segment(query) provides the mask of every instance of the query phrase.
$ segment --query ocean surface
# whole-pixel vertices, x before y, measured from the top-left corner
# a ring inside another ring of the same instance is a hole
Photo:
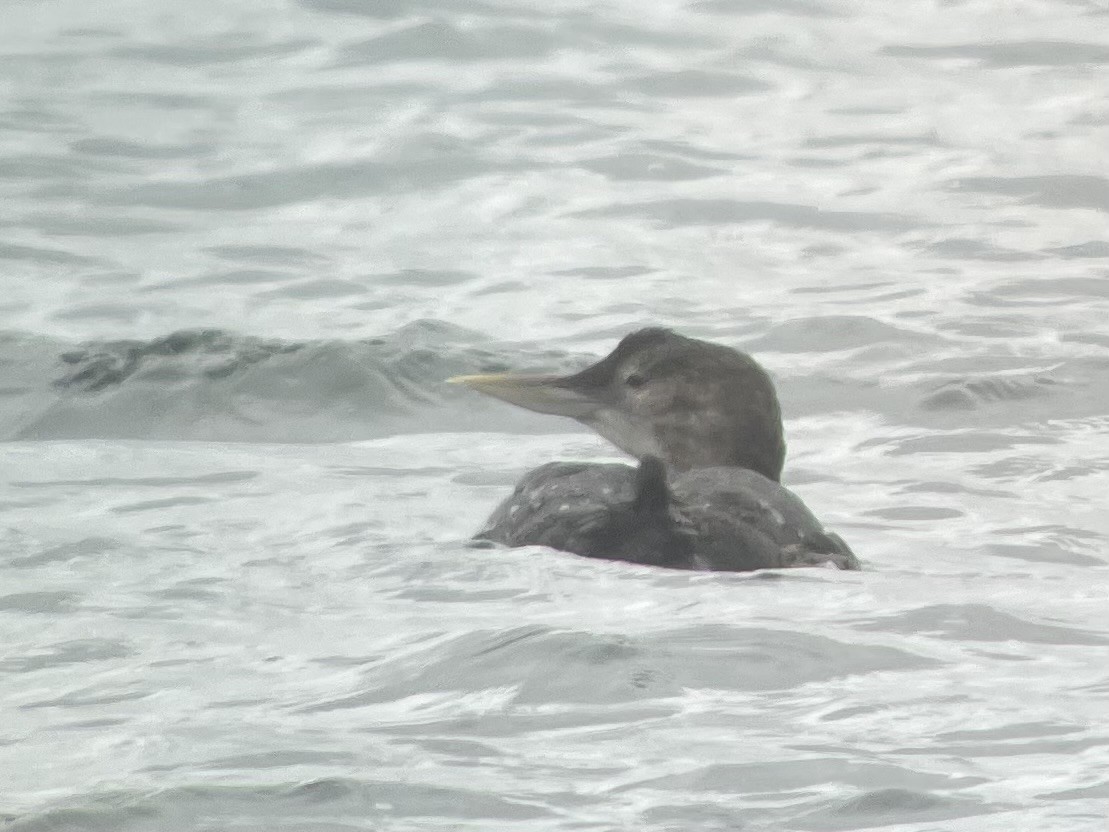
[[[118,0],[6,2],[0,34],[0,830],[188,830],[464,830],[478,832],[829,830],[1101,832],[1109,815],[1109,12],[1105,0],[391,0]],[[619,452],[570,422],[537,416],[443,383],[459,372],[574,369],[607,352],[622,334],[653,323],[750,351],[771,371],[781,391],[789,449],[784,480],[859,553],[866,571],[694,574],[589,560],[547,550],[474,548],[467,540],[525,470],[552,459],[620,459]]]

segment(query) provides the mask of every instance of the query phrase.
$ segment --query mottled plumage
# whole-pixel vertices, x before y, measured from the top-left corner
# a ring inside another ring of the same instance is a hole
[[[751,357],[728,348],[651,327],[626,336],[608,357],[571,376],[492,375],[456,379],[480,391],[536,411],[568,416],[586,424],[640,461],[639,467],[612,463],[551,462],[528,473],[511,496],[497,508],[477,537],[510,545],[543,545],[588,556],[676,568],[737,571],[828,564],[844,569],[859,569],[857,558],[838,536],[826,532],[797,496],[778,483],[785,453],[779,404],[770,377]]]
[[[736,571],[828,564],[843,569],[859,569],[857,558],[838,536],[827,533],[794,493],[752,470],[732,467],[703,468],[677,474],[668,485],[663,465],[650,456],[637,468],[619,463],[552,462],[530,471],[495,511],[476,537],[512,546],[543,545],[581,555],[673,568]]]

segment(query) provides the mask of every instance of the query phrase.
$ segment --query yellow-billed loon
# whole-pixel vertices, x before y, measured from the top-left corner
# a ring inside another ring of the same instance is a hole
[[[574,418],[639,460],[638,468],[617,463],[552,462],[530,471],[475,537],[512,546],[542,545],[586,556],[677,568],[737,571],[820,565],[859,570],[859,561],[839,536],[826,532],[800,499],[779,483],[785,452],[780,408],[770,376],[750,356],[727,347],[683,336],[662,328],[646,328],[625,336],[610,355],[581,371],[568,376],[505,374],[462,376],[451,381],[530,410]]]

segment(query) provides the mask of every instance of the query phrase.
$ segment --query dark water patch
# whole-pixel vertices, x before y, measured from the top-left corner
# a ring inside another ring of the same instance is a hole
[[[662,154],[666,154],[703,162],[724,162],[751,161],[759,158],[754,155],[716,147],[698,145],[685,140],[657,139],[640,139],[637,144],[642,148]]]
[[[274,245],[223,245],[209,247],[204,250],[222,259],[238,262],[256,263],[274,266],[314,266],[327,262],[329,258],[321,253],[304,248]]]
[[[972,432],[967,431],[888,440],[884,439],[873,443],[862,443],[859,447],[868,447],[874,444],[887,445],[887,453],[892,456],[897,456],[921,453],[936,454],[940,453],[951,454],[982,453],[1012,449],[1026,445],[1059,445],[1063,441],[1054,437],[1031,434],[1008,434],[978,431]]]
[[[1082,127],[1102,127],[1109,123],[1109,112],[1101,108],[1089,109],[1085,108],[1067,120],[1066,124]],[[1034,133],[1029,135],[1034,138]]]
[[[245,817],[252,828],[270,830],[294,829],[318,832],[340,832],[391,827],[400,820],[413,819],[454,822],[519,823],[541,819],[550,821],[553,812],[543,807],[545,795],[509,790],[494,795],[485,791],[422,783],[416,778],[397,781],[343,778],[319,778],[291,786],[224,785],[204,782],[149,791],[98,792],[72,795],[31,813],[10,817],[5,829],[15,832],[56,832],[60,830],[84,830],[110,832],[163,832],[170,829],[229,829],[242,826]]]
[[[981,729],[965,729],[937,734],[936,739],[945,742],[959,742],[968,741],[1026,739],[1074,734],[1085,730],[1083,726],[1050,722],[1026,722]]]
[[[847,134],[816,137],[806,139],[801,146],[817,149],[831,149],[872,145],[889,146],[941,146],[938,137],[934,134],[928,134],[905,136],[873,134]]]
[[[960,238],[950,238],[922,246],[922,250],[941,257],[965,260],[979,260],[997,262],[1022,262],[1042,259],[1043,255],[1037,252],[1022,251],[998,246],[983,240]]]
[[[59,34],[65,37],[84,38],[94,39],[123,37],[127,33],[123,29],[100,26],[83,26],[60,30]]]
[[[1094,345],[1109,348],[1109,334],[1105,334],[1089,332],[1068,332],[1064,333],[1060,333],[1058,337],[1063,343],[1073,343]]]
[[[943,340],[934,335],[896,326],[865,316],[826,315],[791,320],[776,324],[759,337],[744,343],[744,349],[754,352],[779,352],[788,353],[823,352],[858,349],[880,343],[911,344],[913,349],[920,349],[922,344],[938,344]]]
[[[90,165],[82,160],[76,160],[64,155],[58,155],[26,153],[0,157],[0,179],[39,181],[81,179],[89,179],[95,173],[113,172],[119,170],[119,166],[99,165]]]
[[[138,829],[153,829],[151,825],[141,826],[142,821],[149,822],[155,813],[130,806],[119,807],[104,805],[82,806],[84,807],[48,809],[20,816],[11,816],[5,828],[11,832],[125,832]]]
[[[448,758],[452,764],[458,765],[461,761],[476,760],[492,760],[505,757],[505,753],[489,744],[471,740],[451,738],[420,737],[395,739],[393,744],[417,747],[434,755]]]
[[[0,302],[0,312],[13,313],[26,311],[31,308],[30,302],[12,302]],[[9,390],[14,388],[8,387]]]
[[[407,28],[390,30],[376,37],[341,47],[333,64],[337,67],[372,66],[383,63],[414,61],[470,62],[527,58],[533,60],[552,53],[560,44],[559,39],[549,32],[533,27],[498,25],[462,28],[444,20],[417,23]]]
[[[209,273],[187,278],[173,278],[169,285],[176,289],[185,286],[248,286],[261,284],[286,282],[296,277],[296,273],[287,271],[279,271],[271,269],[239,269],[235,270]],[[166,287],[161,285],[156,287],[147,287],[152,290],[159,290]]]
[[[147,593],[147,596],[157,602],[166,601],[202,602],[207,609],[228,598],[228,592],[210,589],[195,582],[183,582],[182,584],[171,588]],[[173,614],[176,618],[179,610],[173,610]]]
[[[363,279],[375,285],[387,285],[425,287],[458,286],[478,277],[474,272],[450,270],[404,269],[396,272],[366,275]]]
[[[409,600],[420,603],[448,604],[453,603],[471,604],[486,601],[501,601],[528,596],[531,592],[517,588],[477,590],[467,587],[431,586],[410,586],[394,594],[395,598]]]
[[[295,0],[299,5],[310,10],[319,12],[367,17],[380,20],[391,20],[437,13],[504,15],[505,9],[500,6],[481,0],[408,0],[402,3],[395,0]],[[513,3],[513,14],[524,14],[528,12]]]
[[[964,379],[948,381],[923,397],[920,403],[921,409],[933,411],[971,411],[990,404],[1016,402],[1049,396],[1061,385],[1061,381],[1050,376],[1038,374],[1030,377],[1006,376]]]
[[[444,466],[398,467],[359,465],[358,466],[346,465],[328,468],[333,473],[340,476],[359,477],[377,477],[392,478],[402,476],[422,476],[436,479],[454,474],[455,468]]]
[[[206,66],[255,60],[270,60],[297,54],[319,45],[318,40],[302,39],[271,43],[243,43],[241,38],[227,38],[226,42],[197,42],[187,45],[179,43],[148,44],[132,44],[114,48],[110,54],[117,58],[184,67]]]
[[[974,475],[983,479],[996,480],[1012,479],[1021,480],[1037,478],[1055,470],[1055,463],[1037,456],[1025,455],[1010,455],[1000,459],[969,467],[968,471]]]
[[[99,638],[89,638],[62,642],[46,646],[24,655],[19,655],[13,652],[0,659],[0,672],[28,672],[36,670],[56,668],[69,665],[125,658],[132,655],[132,650],[125,642]]]
[[[97,557],[110,553],[118,552],[122,547],[122,543],[116,539],[101,537],[89,537],[73,542],[52,546],[38,553],[14,558],[7,563],[12,567],[34,567],[54,563],[64,563],[83,557]],[[12,485],[29,485],[29,483],[12,483]]]
[[[1035,478],[1037,482],[1068,481],[1109,471],[1109,458],[1103,458],[1084,461],[1068,465],[1056,463],[1051,469],[1040,472]]]
[[[654,271],[648,267],[631,265],[632,266],[604,267],[594,267],[588,266],[554,271],[549,274],[557,276],[572,276],[598,280],[616,280],[649,274]]]
[[[566,112],[551,112],[543,110],[524,110],[510,107],[503,109],[483,109],[480,113],[475,113],[474,117],[484,123],[502,126],[546,128],[559,128],[565,130],[596,131],[597,135],[608,135],[624,132],[620,127],[606,124],[603,129],[595,120]]]
[[[310,804],[328,803],[347,798],[356,791],[356,784],[350,781],[338,778],[326,778],[314,780],[292,787],[286,791],[289,795],[301,799]]]
[[[698,800],[685,795],[673,805],[659,802],[644,809],[638,822],[633,828],[655,830],[659,832],[687,832],[692,829],[701,832],[740,832],[749,828],[770,828],[747,825],[763,822],[765,817],[770,814],[767,810],[747,807],[725,806],[714,800]],[[792,796],[778,791],[774,797],[787,800]]]
[[[244,754],[225,757],[197,763],[198,768],[209,770],[256,770],[302,766],[326,766],[335,765],[347,767],[357,763],[357,756],[349,752],[329,751],[289,750],[275,750],[251,754]]]
[[[103,263],[102,258],[83,255],[59,249],[13,244],[0,244],[0,260],[7,260],[55,265],[84,266]]]
[[[759,79],[733,73],[713,72],[698,70],[677,70],[656,73],[622,81],[616,86],[620,89],[633,89],[648,96],[689,98],[752,95],[773,90],[773,84]]]
[[[214,104],[214,100],[211,96],[199,94],[160,92],[145,92],[136,90],[116,91],[103,91],[95,90],[88,93],[92,101],[115,107],[127,108],[154,109],[174,111],[185,110],[210,110]]]
[[[145,488],[152,487],[168,487],[176,489],[185,486],[202,486],[246,482],[258,477],[258,471],[226,471],[188,477],[100,477],[76,480],[13,481],[10,485],[27,488],[75,486],[85,488],[90,487],[137,486]]]
[[[774,64],[792,73],[799,71],[806,74],[813,73],[823,76],[829,76],[834,73],[849,74],[853,70],[847,69],[843,63],[829,61],[824,51],[811,49],[784,38],[759,38],[748,40],[733,52],[732,60],[736,65],[749,66],[764,63]]]
[[[334,655],[322,656],[311,659],[313,663],[325,667],[336,667],[341,668],[358,667],[376,664],[384,659],[384,653],[376,653],[363,655]]]
[[[976,378],[985,376],[996,377],[1021,377],[1022,373],[1029,376],[1036,373],[1029,370],[1030,358],[1009,351],[993,350],[987,354],[977,350],[957,353],[949,350],[946,355],[928,355],[909,367],[914,372],[947,372],[952,378],[959,379],[969,377]],[[999,316],[1000,321],[1005,324],[1025,319],[1023,314],[1006,313],[1002,312]],[[1039,371],[1039,375],[1050,376],[1055,372],[1054,368],[1049,371]],[[1109,370],[1109,361],[1105,361],[1104,366]],[[1045,359],[1041,359],[1032,366],[1037,366]],[[1088,360],[1079,358],[1079,363]]]
[[[966,177],[950,181],[947,188],[957,192],[990,193],[1021,198],[1024,204],[1036,205],[1049,208],[1075,208],[1109,212],[1109,178],[1089,175],[1060,174],[1058,175],[1015,177]]]
[[[838,282],[834,284],[826,284],[796,287],[789,291],[798,294],[835,294],[861,292],[895,286],[896,284],[887,281],[858,283]],[[805,253],[823,256],[837,256],[843,254],[846,250],[843,246],[832,244],[819,244],[806,247]]]
[[[20,132],[53,134],[79,132],[81,128],[71,117],[50,110],[33,107],[21,107],[0,112],[0,128]]]
[[[120,237],[179,232],[187,229],[186,224],[129,216],[122,214],[114,216],[103,214],[95,216],[75,216],[52,212],[33,214],[21,219],[17,225],[34,228],[50,236]]]
[[[62,614],[72,612],[78,608],[80,596],[76,593],[60,591],[40,591],[36,592],[17,593],[0,597],[0,612],[14,612],[38,614]]]
[[[882,618],[860,621],[855,625],[861,630],[924,635],[955,641],[988,642],[1020,641],[1030,644],[1042,644],[1066,646],[1109,646],[1109,638],[1089,631],[1054,625],[1030,622],[983,604],[942,604],[923,607],[910,611]]]
[[[823,18],[842,17],[841,13],[825,4],[809,0],[702,0],[690,4],[688,8],[695,11],[713,14],[735,16],[748,16],[764,14],[779,14],[815,18]]]
[[[211,710],[219,710],[245,708],[255,708],[263,705],[268,707],[271,703],[271,700],[267,698],[241,698],[239,699],[219,700],[208,703],[205,708]]]
[[[622,733],[633,734],[658,721],[674,719],[678,711],[672,702],[646,704],[638,701],[607,707],[548,710],[541,709],[516,709],[500,712],[486,712],[478,719],[471,714],[445,718],[414,721],[400,721],[372,729],[374,734],[387,734],[391,736],[430,735],[438,736],[457,735],[490,739],[499,738],[517,738],[536,733],[550,734],[561,731],[612,735]]]
[[[517,481],[517,474],[504,471],[473,470],[454,474],[451,480],[461,485],[488,487],[513,487]],[[482,541],[474,541],[473,544],[479,548],[485,548]],[[486,548],[495,548],[492,544]]]
[[[142,279],[142,275],[135,272],[121,271],[106,271],[85,275],[82,279],[84,284],[91,287],[104,286],[116,287],[125,284],[136,284]]]
[[[647,154],[621,154],[611,156],[589,159],[578,162],[579,167],[598,173],[613,181],[687,181],[721,175],[728,172],[724,169],[708,167],[665,157]]]
[[[1002,742],[998,743],[956,742],[941,747],[948,753],[971,759],[995,757],[1030,757],[1044,755],[1075,755],[1093,749],[1101,749],[1109,745],[1109,737],[1095,738],[1059,740],[1037,739],[1032,742]],[[937,749],[934,745],[899,748],[894,752],[905,756],[933,756]],[[1001,658],[1000,656],[985,654],[991,658]]]
[[[1078,567],[1106,566],[1109,562],[1105,559],[1083,554],[1057,544],[1005,544],[995,543],[984,546],[984,550],[986,554],[1028,562],[1065,564]]]
[[[79,709],[108,705],[112,705],[144,699],[153,695],[151,691],[125,691],[113,693],[97,693],[91,688],[82,688],[57,697],[38,700],[26,703],[19,706],[21,710],[31,710],[48,708]]]
[[[792,157],[787,161],[791,166],[802,168],[810,168],[817,169],[824,168],[828,169],[835,168],[846,167],[849,163],[843,160],[813,157]]]
[[[1025,279],[998,284],[986,292],[976,292],[966,296],[969,303],[985,306],[1043,306],[1048,305],[1063,306],[1085,298],[1103,299],[1109,296],[1109,277],[1085,277],[1076,276],[1045,279]]]
[[[869,716],[887,711],[894,706],[888,704],[868,703],[868,704],[834,709],[820,716],[821,721],[828,721],[832,722]],[[964,696],[958,701],[966,701]]]
[[[493,82],[479,90],[461,94],[460,99],[485,105],[497,101],[525,103],[530,106],[542,106],[549,103],[558,102],[582,107],[602,106],[606,108],[640,110],[641,105],[628,101],[619,87],[602,85],[564,77],[546,77],[526,78],[512,75]]]
[[[499,281],[476,289],[473,292],[475,296],[493,296],[510,292],[527,291],[533,291],[535,282],[522,278],[520,279]],[[581,366],[585,366],[584,362]]]
[[[280,287],[255,293],[254,297],[261,300],[278,299],[306,300],[347,297],[364,294],[369,291],[369,286],[351,280],[333,279],[310,279],[293,282],[288,280]]]
[[[882,763],[859,763],[836,757],[817,757],[807,759],[783,761],[767,761],[756,763],[708,764],[689,772],[644,780],[616,790],[623,791],[645,787],[665,791],[680,791],[696,794],[711,792],[722,794],[769,794],[785,791],[812,790],[817,787],[847,785],[862,789],[957,789],[980,785],[985,779],[973,777],[954,777]]]
[[[792,228],[806,228],[827,231],[854,232],[900,232],[923,227],[928,223],[900,214],[824,210],[805,205],[762,201],[746,201],[722,199],[668,199],[648,202],[616,204],[607,207],[575,212],[571,216],[583,218],[602,217],[637,217],[653,221],[665,227],[710,226],[769,222]]]
[[[825,808],[792,820],[795,829],[819,831],[857,830],[908,824],[933,824],[985,814],[1008,811],[1008,807],[992,806],[975,799],[951,796],[901,788],[888,788],[870,791],[848,799],[833,801]]]
[[[73,321],[81,321],[94,320],[109,321],[119,324],[129,324],[139,317],[141,311],[128,304],[104,303],[100,304],[87,304],[72,306],[49,316],[54,320]]]
[[[859,116],[880,116],[895,115],[903,113],[905,108],[893,106],[857,105],[859,106],[832,107],[828,109],[827,112],[834,115]]]
[[[28,79],[36,74],[41,74],[47,78],[65,77],[77,70],[80,64],[87,62],[89,53],[81,49],[63,48],[40,48],[37,52],[28,50],[0,52],[0,70],[7,77],[18,79]],[[31,104],[25,96],[12,96],[15,100]],[[33,89],[35,85],[27,84],[27,89]],[[22,110],[33,110],[28,105]],[[19,25],[11,21],[5,21],[12,25]]]
[[[371,77],[341,85],[316,83],[277,90],[266,95],[264,100],[278,104],[293,105],[297,109],[313,116],[316,123],[332,124],[338,112],[347,112],[347,118],[359,113],[373,114],[377,106],[401,100],[437,95],[437,87],[430,83],[417,80],[390,81],[376,80]]]
[[[900,57],[939,59],[961,58],[979,61],[988,67],[1005,68],[1028,66],[1072,66],[1109,63],[1109,47],[1102,44],[1047,40],[1043,41],[1022,41],[1003,43],[996,42],[957,44],[937,46],[890,45],[882,48],[880,53]]]
[[[584,127],[546,131],[542,134],[528,137],[527,142],[530,148],[569,148],[576,152],[583,146],[593,143],[603,141],[615,135],[616,131],[609,127],[597,125],[590,125]]]
[[[1109,779],[1089,786],[1039,794],[1034,796],[1038,799],[1073,800],[1109,800]],[[1103,817],[1091,815],[1089,817],[1091,821],[1101,821]]]
[[[1044,249],[1044,253],[1068,259],[1092,259],[1109,258],[1109,241],[1103,240],[1091,240],[1083,243]]]
[[[1035,337],[1040,330],[1035,321],[1023,316],[996,315],[963,316],[955,320],[937,322],[936,327],[940,332],[949,332],[967,336],[1004,339],[1015,338]]]
[[[869,510],[860,513],[864,516],[872,516],[887,520],[929,522],[939,520],[954,519],[964,516],[964,511],[949,508],[930,506],[894,506],[886,508]]]
[[[75,720],[55,723],[59,729],[69,731],[91,731],[102,732],[106,728],[112,728],[127,725],[131,720],[127,718],[101,718],[99,719],[93,719]]]
[[[617,43],[622,49],[632,45],[638,45],[688,51],[713,46],[721,41],[715,33],[707,33],[703,31],[656,29],[605,20],[594,13],[577,17],[568,27],[575,35],[595,48],[612,49]],[[560,29],[568,21],[559,21]]]
[[[101,136],[81,139],[72,142],[69,146],[73,152],[87,156],[97,157],[148,160],[193,159],[207,155],[214,150],[214,145],[206,143],[172,144],[142,142],[116,137]],[[87,164],[87,160],[82,160],[82,164]]]
[[[919,493],[965,495],[989,498],[1014,499],[1019,496],[1012,491],[993,489],[970,488],[961,483],[936,481],[907,481],[897,489],[898,493],[906,494]]]
[[[110,509],[113,513],[119,514],[150,511],[160,511],[182,506],[199,505],[216,502],[218,498],[195,496],[179,496],[170,498],[142,501],[115,506]]]

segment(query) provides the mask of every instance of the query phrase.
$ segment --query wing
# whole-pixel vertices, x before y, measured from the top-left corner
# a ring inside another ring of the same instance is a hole
[[[582,554],[587,542],[583,531],[592,525],[597,517],[629,503],[634,499],[635,469],[627,465],[612,463],[553,462],[541,466],[527,473],[510,496],[496,508],[476,538],[489,540],[512,546],[541,545]]]
[[[856,558],[837,536],[828,534],[795,494],[759,474],[742,468],[698,469],[678,476],[667,489],[663,469],[659,466],[659,482],[637,477],[637,469],[623,464],[556,462],[541,466],[526,474],[513,493],[495,510],[476,538],[512,546],[541,545],[586,556],[676,568],[739,571],[832,563],[842,569],[859,569]],[[654,499],[641,499],[648,491]]]
[[[798,497],[780,484],[748,469],[723,467],[696,469],[679,475],[672,485],[685,520],[697,530],[698,552],[708,563],[710,568],[742,571],[752,569],[831,564],[843,569],[860,569],[858,559],[839,536],[828,533]]]
[[[551,463],[526,474],[512,496],[499,506],[477,537],[512,545],[543,545],[589,557],[684,569],[704,568],[694,557],[694,535],[674,510],[663,464],[656,459],[642,460],[638,469],[618,464]]]

